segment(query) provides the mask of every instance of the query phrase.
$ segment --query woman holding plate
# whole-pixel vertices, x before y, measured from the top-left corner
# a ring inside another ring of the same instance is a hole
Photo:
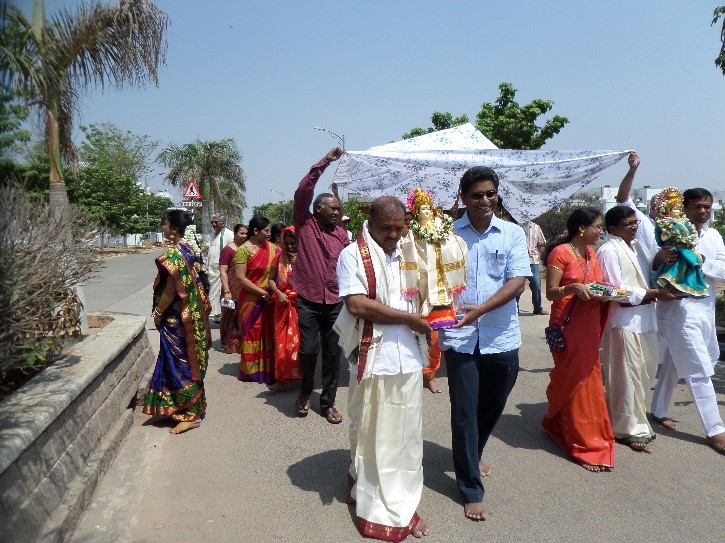
[[[598,210],[588,207],[575,209],[567,221],[567,236],[556,242],[545,257],[547,263],[546,298],[552,302],[550,324],[562,326],[565,349],[552,353],[554,367],[550,373],[550,383],[547,389],[548,410],[541,424],[559,446],[575,461],[591,472],[610,471],[614,466],[615,443],[605,400],[600,365],[599,347],[608,311],[608,304],[601,302],[602,298],[591,296],[587,283],[602,282],[603,276],[594,249],[590,246],[596,244],[602,236],[602,217]]]

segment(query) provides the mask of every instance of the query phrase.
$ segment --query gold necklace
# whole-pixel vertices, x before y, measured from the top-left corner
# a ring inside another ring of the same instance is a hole
[[[573,252],[577,259],[581,258],[582,256],[579,250],[575,247],[573,243],[570,242],[569,244]]]

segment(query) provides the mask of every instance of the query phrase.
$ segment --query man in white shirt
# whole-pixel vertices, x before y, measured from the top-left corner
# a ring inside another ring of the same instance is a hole
[[[654,196],[650,202],[649,213],[646,215],[639,210],[634,204],[630,197],[630,193],[636,172],[640,164],[640,159],[637,153],[633,151],[628,158],[629,169],[620,184],[616,198],[618,205],[628,206],[635,211],[636,219],[640,221],[637,231],[636,239],[647,258],[651,264],[660,249],[656,242],[655,235],[655,224],[654,220],[657,213],[654,207]]]
[[[219,264],[219,260],[221,252],[226,245],[234,240],[234,233],[229,229],[225,228],[225,216],[219,213],[212,216],[211,223],[215,236],[208,249],[207,267],[210,286],[210,290],[208,296],[212,306],[211,317],[216,323],[220,322],[221,312],[221,281]]]
[[[631,292],[626,298],[611,303],[611,311],[602,340],[602,371],[609,414],[615,439],[636,451],[650,453],[648,444],[656,437],[646,417],[646,390],[656,373],[659,356],[657,317],[653,301],[657,298],[668,300],[675,298],[668,289],[649,288],[648,272],[650,262],[636,239],[640,221],[632,208],[625,206],[615,206],[606,212],[605,219],[608,232],[603,245],[599,249],[597,255],[605,281]]]
[[[531,275],[528,279],[529,284],[532,295],[533,315],[547,315],[550,313],[542,307],[541,278],[540,253],[541,249],[546,245],[546,239],[539,225],[531,221],[526,221],[519,224],[523,228],[526,236],[527,246]],[[517,297],[517,304],[520,297]]]
[[[402,291],[408,291],[411,276],[400,272],[405,251],[399,244],[404,226],[405,209],[401,201],[384,195],[371,204],[369,220],[363,225],[362,239],[347,246],[340,255],[337,265],[338,291],[345,304],[335,325],[340,337],[340,343],[351,364],[348,410],[350,425],[351,462],[348,479],[352,486],[348,501],[356,506],[357,527],[363,536],[398,542],[412,533],[416,537],[428,535],[428,525],[416,512],[422,493],[423,479],[422,460],[423,450],[422,427],[422,368],[428,357],[427,341],[432,329],[420,315],[417,296],[404,297]]]
[[[657,312],[661,340],[667,350],[652,400],[652,416],[656,422],[668,429],[676,429],[675,421],[668,418],[668,411],[674,389],[679,378],[684,379],[692,396],[705,430],[707,444],[719,452],[725,455],[725,426],[719,413],[718,404],[711,377],[719,357],[719,349],[715,326],[716,280],[725,280],[725,245],[718,231],[708,227],[713,201],[712,194],[704,188],[687,189],[683,194],[685,215],[697,229],[699,239],[696,249],[703,257],[702,270],[709,288],[709,296],[702,298],[685,298],[665,304],[658,304]]]
[[[346,230],[346,232],[350,241],[353,241],[353,234],[350,230],[349,228],[351,220],[349,216],[345,215],[343,215],[341,219],[341,223],[342,227]]]

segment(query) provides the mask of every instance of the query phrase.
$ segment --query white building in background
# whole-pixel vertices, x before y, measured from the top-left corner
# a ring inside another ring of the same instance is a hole
[[[155,193],[155,196],[162,198],[167,198],[173,202],[174,202],[174,197],[167,191],[159,191]]]

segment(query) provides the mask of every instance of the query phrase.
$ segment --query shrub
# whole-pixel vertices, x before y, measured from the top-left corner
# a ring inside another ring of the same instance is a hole
[[[34,200],[20,187],[9,185],[0,188],[0,378],[4,381],[8,372],[44,366],[59,354],[66,339],[80,334],[80,315],[81,305],[73,286],[88,280],[101,261],[83,240],[84,233],[90,230],[88,221],[80,211],[72,207],[62,213],[52,212],[46,202]]]

